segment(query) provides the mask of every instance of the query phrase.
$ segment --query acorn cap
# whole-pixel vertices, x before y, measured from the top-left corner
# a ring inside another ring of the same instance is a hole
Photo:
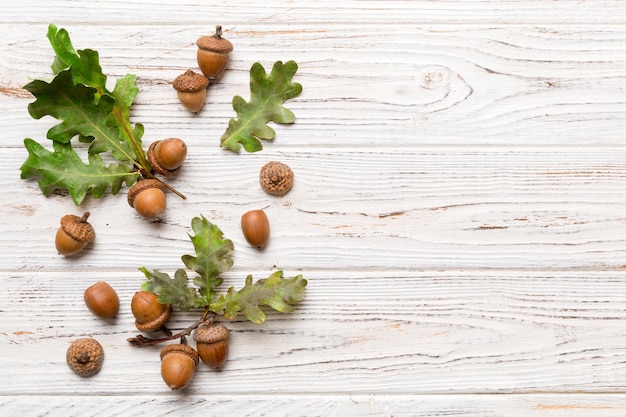
[[[161,349],[160,355],[161,361],[168,353],[181,353],[186,355],[193,359],[197,366],[199,362],[199,355],[197,351],[193,348],[185,344],[172,344],[166,346]]]
[[[143,332],[150,332],[155,331],[160,329],[164,326],[172,312],[173,308],[171,304],[166,304],[165,309],[158,317],[153,320],[149,322],[144,323],[140,323],[135,319],[135,325],[137,329]]]
[[[199,91],[204,90],[209,86],[209,79],[202,74],[197,73],[189,69],[184,73],[175,78],[172,85],[177,91],[182,92],[190,92],[190,93]]]
[[[193,335],[193,339],[198,343],[204,343],[208,344],[215,343],[228,338],[229,336],[229,329],[225,326],[221,324],[203,324],[194,331]]]
[[[233,50],[233,46],[231,42],[221,36],[222,34],[222,26],[216,26],[216,31],[214,35],[208,36],[202,36],[197,39],[196,45],[201,49],[224,54],[229,53]]]
[[[163,182],[157,179],[143,179],[138,181],[129,189],[127,197],[128,202],[131,207],[134,207],[134,201],[137,195],[143,191],[150,188],[158,188],[165,192],[167,188]]]
[[[268,194],[275,195],[284,195],[293,187],[294,175],[290,167],[280,162],[272,161],[263,166],[261,169],[259,177],[261,186]]]
[[[62,217],[60,221],[63,231],[75,240],[79,242],[85,242],[90,243],[95,240],[95,231],[91,224],[86,221],[91,213],[85,212],[82,217],[70,214]]]
[[[70,344],[66,353],[66,361],[69,367],[77,374],[82,377],[88,377],[94,375],[99,372],[102,366],[104,358],[104,351],[99,342],[92,338],[82,338],[74,341]]]

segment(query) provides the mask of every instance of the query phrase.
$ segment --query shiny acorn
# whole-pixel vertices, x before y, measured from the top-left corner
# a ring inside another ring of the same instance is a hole
[[[163,347],[160,353],[161,361],[161,376],[170,389],[175,390],[184,389],[191,381],[195,373],[195,369],[199,362],[199,356],[195,349],[185,344],[174,344]]]
[[[167,138],[169,139],[159,140],[154,142],[148,147],[147,156],[152,168],[156,173],[166,176],[176,173],[183,163],[187,155],[187,146],[185,142],[178,138]]]
[[[203,36],[197,39],[196,44],[198,48],[197,53],[197,61],[200,68],[203,73],[209,80],[213,81],[219,79],[225,71],[230,59],[230,54],[233,50],[233,46],[231,42],[222,37],[222,27],[218,25],[214,34],[210,36]]]
[[[55,239],[55,245],[59,254],[69,256],[74,255],[82,251],[86,245],[95,240],[95,230],[87,220],[90,216],[90,212],[85,212],[82,217],[70,214],[62,217],[60,221],[61,225],[56,234]]]
[[[99,281],[87,288],[84,293],[84,301],[89,310],[98,317],[106,319],[112,319],[116,317],[119,311],[120,303],[119,298],[115,290],[107,283],[103,281]]]
[[[134,295],[131,301],[131,309],[132,313],[135,318],[135,325],[139,331],[150,332],[162,329],[170,316],[172,311],[172,305],[159,303],[157,294],[146,291],[137,291]]]
[[[145,179],[137,181],[130,189],[127,196],[128,204],[135,209],[138,214],[147,219],[153,221],[161,219],[165,213],[166,209],[166,186],[160,180],[154,179]]]
[[[229,331],[227,327],[221,324],[211,323],[204,323],[196,329],[193,334],[193,338],[196,342],[197,346],[197,350],[202,361],[207,365],[216,369],[221,369],[227,360],[229,344],[228,346]]]
[[[249,211],[243,214],[241,218],[241,226],[242,232],[247,242],[251,245],[259,248],[264,246],[269,239],[270,231],[270,224],[267,216],[263,210],[258,209]]]

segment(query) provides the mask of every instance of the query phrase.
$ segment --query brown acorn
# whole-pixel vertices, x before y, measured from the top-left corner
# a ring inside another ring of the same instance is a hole
[[[283,163],[275,161],[273,161],[266,164],[261,168],[259,177],[261,186],[266,193],[273,195],[282,196],[288,192],[293,187],[294,176],[293,172],[289,166]]]
[[[116,291],[107,283],[103,281],[99,281],[87,288],[84,293],[84,301],[89,310],[98,317],[106,319],[112,319],[116,317],[119,311],[120,302]]]
[[[149,220],[158,220],[164,215],[166,208],[166,197],[165,193],[166,187],[160,180],[154,179],[144,179],[136,182],[129,190],[127,197],[129,205],[134,208],[141,216]]]
[[[150,332],[162,329],[167,321],[172,311],[172,305],[160,303],[156,294],[146,291],[137,291],[134,295],[131,301],[131,310],[135,319],[135,324],[138,330],[145,332]]]
[[[268,240],[270,235],[270,227],[269,220],[264,211],[260,209],[256,209],[244,213],[241,218],[241,226],[242,232],[247,242],[251,245],[260,248],[264,246]]]
[[[226,39],[222,37],[222,27],[218,25],[214,34],[210,36],[203,36],[197,39],[197,58],[198,64],[204,75],[211,81],[219,79],[224,72],[230,59],[230,54],[233,49],[232,43]]]
[[[201,110],[205,104],[207,93],[207,89],[209,85],[209,79],[202,74],[198,74],[191,70],[187,70],[186,72],[178,76],[173,82],[173,87],[177,92],[178,99],[184,107],[191,112],[195,113]]]
[[[99,342],[92,338],[80,338],[71,343],[66,352],[66,361],[69,367],[77,374],[82,377],[88,377],[94,375],[100,371],[104,360],[104,351]]]
[[[161,375],[165,383],[173,390],[179,390],[185,388],[191,381],[194,375],[196,366],[199,362],[199,356],[195,349],[185,344],[173,344],[163,347],[160,353],[161,361]]]
[[[187,146],[185,142],[178,138],[167,138],[169,139],[160,140],[153,142],[149,147],[147,153],[148,159],[153,170],[159,174],[166,176],[174,174],[180,167],[186,158],[187,152]]]
[[[91,224],[86,221],[91,213],[85,212],[81,218],[75,215],[66,215],[61,218],[61,226],[58,230],[55,239],[55,245],[59,254],[68,256],[76,254],[83,250],[84,247],[95,240],[95,232]]]
[[[216,369],[221,369],[227,360],[228,352],[228,343],[229,331],[227,327],[221,324],[209,323],[207,322],[198,327],[193,333],[193,337],[197,344],[197,350],[202,361],[209,366]]]

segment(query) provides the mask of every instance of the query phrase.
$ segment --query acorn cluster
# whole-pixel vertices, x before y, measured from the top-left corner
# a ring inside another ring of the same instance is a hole
[[[206,311],[199,321],[176,335],[172,334],[165,326],[173,311],[172,305],[159,302],[158,295],[147,291],[138,291],[133,295],[130,305],[137,329],[143,333],[163,332],[166,336],[162,338],[149,338],[142,336],[135,338],[139,345],[152,345],[180,338],[178,343],[166,344],[160,351],[162,379],[171,390],[182,390],[190,383],[200,362],[216,370],[222,369],[228,358],[230,332],[227,327],[214,321],[214,317]],[[166,209],[166,192],[172,189],[154,175],[171,176],[177,173],[187,157],[187,145],[179,137],[154,141],[149,147],[145,156],[152,170],[148,175],[143,175],[130,189],[127,196],[128,204],[145,219],[156,221],[162,218]],[[219,79],[227,67],[233,47],[229,41],[222,37],[222,27],[217,25],[214,35],[200,37],[197,41],[197,62],[202,74],[190,70],[174,79],[173,86],[182,105],[191,112],[198,113],[204,106],[209,85]],[[96,239],[93,226],[87,221],[91,213],[85,212],[82,216],[70,215],[63,216],[55,241],[57,251],[64,256],[76,255]],[[104,349],[96,339],[91,337],[74,340],[69,346],[66,355],[67,364],[78,376],[87,377],[98,374],[104,362]],[[89,311],[103,320],[110,321],[116,318],[120,309],[120,300],[115,290],[106,282],[98,281],[84,291],[84,302]],[[281,197],[291,190],[294,180],[294,174],[290,167],[280,162],[272,161],[262,167],[259,174],[259,184],[266,193]],[[243,236],[250,245],[259,249],[265,247],[270,235],[270,224],[267,214],[261,209],[247,211],[241,217],[241,228]],[[191,336],[196,346],[188,344],[186,336]]]
[[[230,54],[233,49],[233,44],[222,36],[222,27],[218,25],[214,34],[209,36],[202,36],[196,40],[197,50],[196,56],[198,65],[202,73],[197,73],[190,69],[176,78],[173,82],[173,87],[177,92],[178,99],[185,108],[193,113],[199,112],[203,107],[205,103],[207,95],[207,90],[210,84],[217,81],[224,73],[230,60]]]

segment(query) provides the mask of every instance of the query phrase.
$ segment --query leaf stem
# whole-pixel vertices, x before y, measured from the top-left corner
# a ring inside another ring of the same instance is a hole
[[[214,314],[207,308],[205,308],[204,312],[200,320],[197,321],[185,329],[175,334],[169,334],[168,336],[160,338],[149,338],[142,335],[127,339],[128,342],[135,346],[140,347],[154,346],[154,345],[176,339],[183,338],[188,335],[199,326],[206,321],[213,322]]]

